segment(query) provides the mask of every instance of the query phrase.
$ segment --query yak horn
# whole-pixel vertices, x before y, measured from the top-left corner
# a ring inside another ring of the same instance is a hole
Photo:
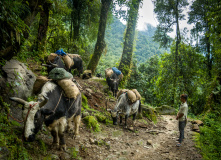
[[[45,64],[42,63],[41,65],[44,66],[49,67],[51,65]]]
[[[44,96],[43,95],[44,99],[45,100],[39,101],[39,106],[40,108],[45,105],[48,101],[48,97]]]
[[[57,67],[58,67],[58,65],[50,62],[50,59],[49,62],[52,66]]]
[[[22,99],[15,97],[10,97],[9,99],[18,103],[21,104],[25,105],[25,103],[29,103],[28,102]]]

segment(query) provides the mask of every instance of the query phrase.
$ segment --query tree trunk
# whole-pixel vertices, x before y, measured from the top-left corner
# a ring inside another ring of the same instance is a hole
[[[112,0],[101,0],[102,3],[100,15],[99,29],[98,32],[97,41],[95,47],[94,52],[90,61],[88,65],[87,69],[92,71],[92,73],[93,75],[97,66],[103,51],[106,46],[104,38],[105,36],[106,23],[109,9],[112,2]]]
[[[37,42],[37,50],[41,53],[45,53],[46,51],[46,40],[48,27],[49,19],[49,14],[50,8],[52,5],[53,4],[49,1],[45,3],[44,2],[43,8],[44,9],[40,11],[40,18],[38,31]]]
[[[14,56],[16,56],[20,49],[20,47],[29,36],[29,30],[27,27],[22,33],[18,33],[16,32],[14,27],[8,27],[7,29],[8,35],[12,34],[14,35],[18,34],[23,35],[23,38],[19,38],[22,40],[20,42],[16,42],[9,40],[13,38],[11,36],[10,39],[6,39],[4,44],[2,44],[0,52],[0,58],[7,59],[5,60],[9,60]],[[23,14],[22,13],[23,17],[22,18],[24,22],[27,26],[28,27],[30,27],[35,17],[39,11],[39,7],[37,6],[40,6],[44,4],[45,0],[38,0],[40,1],[32,0],[24,0],[23,3],[25,5],[29,4],[28,5],[29,11],[25,12],[25,10]],[[7,22],[4,22],[6,25],[7,26]],[[8,43],[5,42],[7,41]],[[9,24],[8,26],[10,26]]]
[[[123,83],[124,83],[128,76],[131,66],[132,61],[133,47],[134,47],[133,45],[135,34],[136,25],[138,13],[139,7],[139,3],[140,5],[141,0],[132,0],[132,4],[130,8],[129,15],[128,23],[127,24],[127,28],[125,36],[124,46],[122,55],[119,67],[118,69],[121,70],[124,76]]]
[[[179,74],[178,73],[178,67],[179,61],[178,54],[179,46],[181,39],[179,25],[179,18],[178,20],[179,16],[178,10],[179,4],[179,0],[176,0],[176,4],[174,10],[175,10],[176,24],[176,42],[175,57],[175,75],[173,81],[174,79],[173,84],[173,86],[174,90],[172,94],[173,94],[172,104],[174,104],[176,96],[177,82],[177,78]]]
[[[73,0],[72,1],[72,6],[71,21],[71,25],[70,40],[70,42],[73,36],[73,40],[77,40],[77,41],[79,40],[80,32],[81,16],[81,12],[85,9],[82,7],[84,7],[82,3],[83,3],[83,1]]]

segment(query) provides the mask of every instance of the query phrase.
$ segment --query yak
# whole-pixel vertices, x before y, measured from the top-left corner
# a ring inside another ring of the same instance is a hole
[[[35,140],[35,136],[41,128],[44,122],[47,127],[51,133],[53,137],[53,142],[52,146],[56,146],[61,149],[66,150],[66,146],[64,138],[64,132],[67,126],[67,131],[74,131],[74,136],[77,136],[79,133],[79,127],[81,119],[81,108],[82,98],[80,93],[76,98],[77,99],[71,98],[67,98],[64,94],[62,88],[53,82],[49,81],[42,88],[41,92],[38,96],[38,101],[36,102],[32,101],[28,102],[22,99],[14,97],[9,98],[14,101],[24,105],[23,115],[24,123],[25,121],[24,128],[24,137],[26,142],[31,142]],[[73,128],[72,121],[74,121],[74,130]]]
[[[54,68],[58,67],[59,68],[63,68],[69,72],[71,72],[71,70],[77,69],[79,78],[80,76],[83,72],[83,62],[80,56],[81,55],[73,54],[69,54],[65,56],[68,56],[73,60],[74,64],[75,65],[71,66],[72,67],[68,69],[68,67],[67,69],[61,57],[59,56],[56,57],[53,61],[54,62],[50,62],[50,61],[46,64],[42,64],[42,66],[46,66],[47,68],[48,73]]]
[[[49,61],[47,64],[43,64],[43,63],[40,65],[47,67],[47,72],[49,73],[52,69],[57,68],[62,68],[66,69],[65,65],[63,61],[60,56],[58,56],[52,61],[54,62]]]
[[[130,115],[134,116],[133,117],[133,123],[136,117],[137,113],[137,112],[141,113],[141,102],[140,100],[136,100],[135,102],[131,104],[130,100],[128,98],[127,93],[124,93],[120,95],[118,99],[114,109],[113,110],[109,109],[106,110],[109,111],[110,110],[113,121],[113,125],[117,125],[117,121],[119,114],[120,116],[120,124],[122,124],[122,119],[124,115],[125,117],[125,127],[127,127],[127,120]]]
[[[110,90],[112,91],[114,97],[118,96],[117,95],[118,87],[120,80],[120,78],[114,73],[113,72],[111,76],[106,78],[106,80]]]
[[[79,78],[80,76],[83,72],[83,62],[81,56],[77,54],[67,54],[73,59],[74,63],[74,65],[70,68],[73,69],[77,69]]]

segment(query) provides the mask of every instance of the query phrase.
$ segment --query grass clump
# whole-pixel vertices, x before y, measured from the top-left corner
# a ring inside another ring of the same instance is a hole
[[[100,126],[98,122],[94,116],[87,116],[84,118],[83,119],[88,127],[89,128],[95,131],[96,132],[100,132]]]
[[[96,113],[95,116],[99,122],[107,124],[111,124],[114,122],[110,120],[106,117],[106,116],[100,113]]]

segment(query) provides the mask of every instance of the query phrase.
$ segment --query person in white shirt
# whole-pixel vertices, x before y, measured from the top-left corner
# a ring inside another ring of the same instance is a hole
[[[188,108],[187,101],[187,96],[186,94],[182,94],[180,97],[181,101],[182,102],[180,106],[179,111],[177,114],[176,120],[179,120],[179,129],[180,135],[178,141],[180,142],[175,146],[179,146],[177,147],[181,146],[181,144],[184,138],[184,129],[186,125],[187,121]]]

